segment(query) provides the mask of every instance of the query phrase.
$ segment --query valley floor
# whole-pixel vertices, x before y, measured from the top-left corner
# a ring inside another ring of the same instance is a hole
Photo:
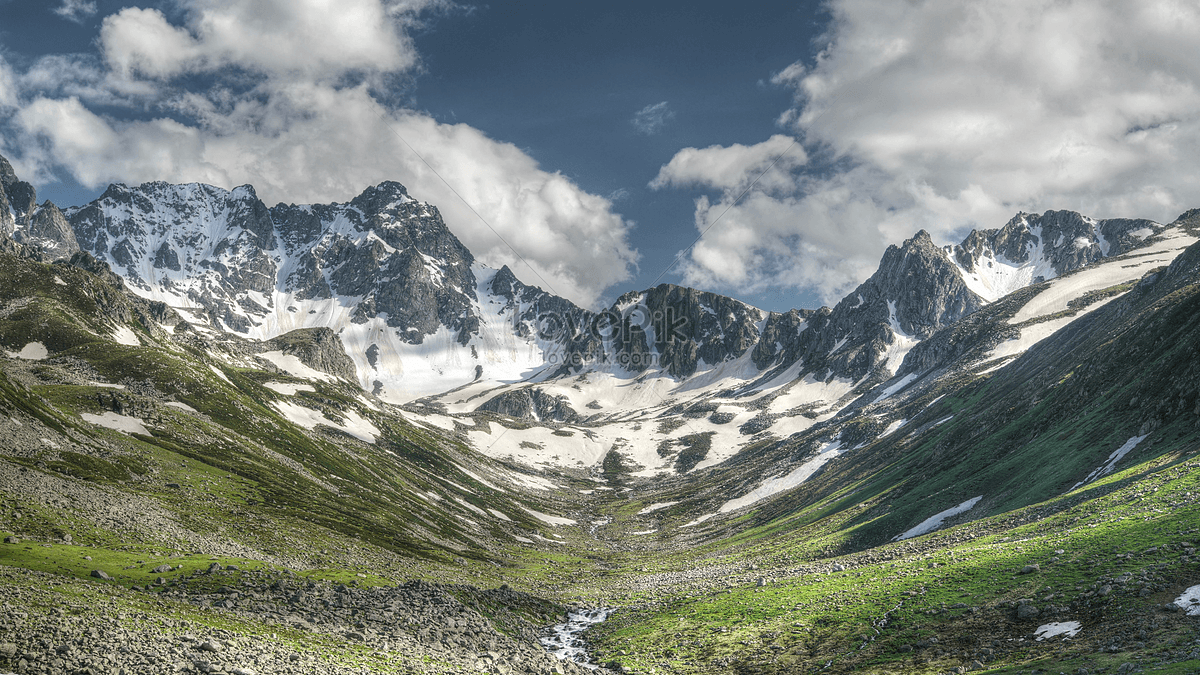
[[[625,535],[606,541],[605,529],[579,530],[552,551],[529,552],[509,570],[466,563],[458,571],[426,569],[423,576],[443,577],[443,582],[403,581],[401,568],[349,567],[301,570],[250,559],[133,546],[93,546],[44,535],[45,513],[6,492],[0,517],[12,533],[1,546],[0,667],[19,673],[221,672],[234,673],[583,672],[575,664],[554,660],[537,641],[546,627],[562,619],[566,606],[609,606],[616,610],[587,634],[594,657],[617,673],[770,673],[815,672],[912,673],[1191,673],[1200,672],[1200,608],[1184,592],[1200,583],[1200,505],[1200,461],[1193,457],[1163,457],[1044,503],[917,538],[839,555],[837,520],[816,521],[782,534],[775,526],[747,529],[733,542],[685,545],[665,535],[632,547]]]

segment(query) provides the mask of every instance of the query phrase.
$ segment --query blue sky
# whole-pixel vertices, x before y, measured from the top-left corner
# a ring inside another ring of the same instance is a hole
[[[451,228],[486,264],[510,264],[519,277],[592,307],[660,280],[722,292],[774,311],[834,302],[871,273],[884,249],[925,228],[940,242],[955,242],[973,227],[999,227],[1018,210],[1074,209],[1096,217],[1135,216],[1167,221],[1200,201],[1200,64],[1189,56],[1200,27],[1200,9],[1186,0],[1005,0],[992,3],[876,0],[726,3],[515,3],[469,5],[441,0],[170,0],[144,2],[0,0],[0,149],[46,198],[64,205],[83,203],[113,181],[203,181],[226,187],[252,183],[266,203],[346,200],[373,182],[397,180],[441,210]]]
[[[678,272],[666,272],[677,254],[695,240],[693,190],[652,190],[647,185],[680,148],[728,144],[763,139],[781,131],[776,120],[792,101],[791,90],[768,82],[773,75],[799,60],[811,61],[825,18],[817,3],[671,3],[622,2],[601,4],[541,2],[484,6],[439,20],[415,41],[427,68],[411,89],[412,104],[445,122],[462,121],[521,147],[547,169],[562,171],[586,191],[614,197],[615,209],[637,224],[629,237],[642,256],[638,272],[621,290],[646,288],[657,280],[679,282]],[[770,310],[819,305],[818,297],[789,290],[751,294],[742,298]]]

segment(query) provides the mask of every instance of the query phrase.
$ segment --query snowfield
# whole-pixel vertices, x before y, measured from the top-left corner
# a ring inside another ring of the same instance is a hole
[[[98,415],[90,413],[81,413],[80,417],[85,421],[99,426],[129,434],[151,435],[140,419],[111,412],[105,412]]]
[[[1200,585],[1188,587],[1179,597],[1174,600],[1174,604],[1190,616],[1200,616]]]
[[[310,385],[295,383],[273,382],[264,382],[263,386],[284,395],[292,396],[299,392],[305,392],[316,393],[315,388]]]
[[[1034,633],[1036,640],[1041,641],[1052,637],[1063,636],[1064,638],[1073,637],[1081,631],[1082,627],[1079,621],[1068,621],[1066,622],[1055,622],[1039,626]]]
[[[899,541],[922,535],[940,528],[946,519],[970,510],[981,500],[983,496],[978,496],[931,516],[912,528],[894,537],[892,541]]]
[[[1010,324],[1019,324],[1032,319],[1068,310],[1068,303],[1082,295],[1139,279],[1146,273],[1158,267],[1169,265],[1185,248],[1199,241],[1176,227],[1163,232],[1163,240],[1120,257],[1106,260],[1068,275],[1050,281],[1048,287],[1033,298],[1009,320]]]
[[[5,352],[9,358],[18,358],[26,360],[43,360],[48,358],[49,354],[48,350],[44,344],[40,342],[32,342],[27,344],[18,352]]]
[[[269,404],[274,407],[290,421],[306,429],[313,429],[318,425],[327,426],[344,432],[367,443],[375,443],[377,437],[381,434],[380,430],[367,420],[361,417],[352,411],[346,411],[342,413],[346,418],[346,424],[340,424],[328,418],[320,411],[289,402],[275,401]]]
[[[817,455],[784,476],[769,479],[747,494],[742,497],[728,501],[718,509],[718,513],[727,513],[753,504],[800,485],[808,479],[827,463],[844,452],[841,448],[841,441],[833,441],[822,448]]]

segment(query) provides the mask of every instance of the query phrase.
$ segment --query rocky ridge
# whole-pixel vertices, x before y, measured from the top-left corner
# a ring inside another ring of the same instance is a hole
[[[18,179],[9,161],[0,155],[0,240],[7,239],[27,248],[23,253],[47,261],[68,259],[80,250],[72,228],[62,211],[48,200],[38,206],[35,186]]]

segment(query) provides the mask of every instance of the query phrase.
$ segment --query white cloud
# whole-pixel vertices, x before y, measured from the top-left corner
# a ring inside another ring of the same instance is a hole
[[[543,171],[531,157],[511,144],[496,141],[466,124],[447,125],[412,111],[384,112],[363,87],[341,89],[307,82],[281,88],[260,104],[243,101],[227,112],[193,99],[191,111],[200,122],[191,126],[166,118],[149,121],[117,122],[94,113],[76,99],[38,99],[19,113],[18,122],[28,134],[43,139],[50,154],[45,161],[67,168],[85,185],[156,180],[183,182],[198,181],[228,187],[251,183],[268,205],[280,201],[302,203],[349,199],[367,186],[388,179],[399,180],[416,198],[436,204],[453,232],[486,264],[509,264],[518,276],[530,283],[550,286],[556,292],[584,304],[594,304],[607,286],[628,279],[638,256],[626,243],[630,224],[613,212],[610,200],[586,193],[561,174]],[[508,248],[395,134],[402,136],[537,271],[534,275]]]
[[[86,19],[93,16],[98,12],[95,0],[62,0],[62,4],[58,7],[53,9],[54,13],[72,22],[81,23]]]
[[[18,102],[18,96],[17,79],[11,68],[3,56],[0,56],[0,109],[15,107]]]
[[[794,65],[777,74],[773,82],[796,89],[796,106],[781,116],[781,124],[803,134],[807,146],[833,155],[824,172],[797,181],[792,194],[774,194],[770,208],[754,193],[729,213],[710,236],[741,217],[745,225],[718,245],[706,238],[691,257],[688,278],[712,280],[743,289],[771,283],[771,276],[802,287],[816,277],[814,286],[831,299],[847,287],[846,269],[868,274],[884,248],[923,227],[944,240],[959,236],[971,227],[999,227],[1017,210],[1073,209],[1099,217],[1133,216],[1167,220],[1200,203],[1200,61],[1192,58],[1194,37],[1200,29],[1200,6],[1180,0],[1127,0],[1099,3],[1082,0],[1001,0],[985,3],[836,0],[826,47],[813,66]],[[701,151],[686,149],[662,169],[658,181],[680,184],[674,177]],[[816,259],[830,278],[787,268],[780,260],[809,265]],[[697,228],[709,213],[729,206],[725,198],[714,204],[698,203]],[[726,190],[715,169],[709,169],[707,187]]]
[[[62,168],[87,186],[155,180],[204,182],[228,188],[250,183],[266,203],[344,201],[382,180],[399,180],[415,198],[436,204],[450,228],[481,261],[494,265],[509,264],[518,276],[588,306],[597,302],[606,288],[629,278],[639,255],[627,244],[631,224],[612,211],[612,200],[587,193],[559,173],[545,171],[526,153],[464,124],[444,124],[415,111],[385,107],[370,88],[412,70],[419,62],[406,31],[420,21],[421,11],[445,7],[444,0],[388,1],[382,0],[304,1],[186,0],[177,4],[185,20],[176,26],[159,10],[128,8],[103,19],[99,42],[102,59],[60,55],[41,59],[18,78],[30,99],[12,118],[23,139],[20,160],[32,176],[44,179]],[[100,106],[133,105],[158,114],[155,120],[100,113]],[[183,88],[197,72],[215,83],[203,91]],[[510,243],[533,268],[526,267],[504,242]],[[472,207],[495,229],[499,237],[473,213]]]
[[[653,135],[661,132],[668,122],[675,117],[675,113],[670,109],[667,100],[662,102],[648,105],[635,113],[631,123],[639,133],[646,135]]]
[[[879,224],[887,222],[889,214],[871,199],[856,196],[871,189],[875,178],[861,170],[843,174],[819,185],[812,196],[778,196],[754,189],[735,205],[733,201],[737,194],[727,192],[714,202],[703,196],[696,200],[695,227],[706,234],[695,246],[681,268],[684,283],[691,286],[734,289],[747,293],[758,293],[780,288],[815,289],[826,303],[834,302],[873,271],[879,256],[863,245],[864,241],[886,241]],[[886,228],[898,238],[916,231],[909,222]]]
[[[16,78],[18,90],[30,92],[37,97],[55,96],[59,98],[76,97],[88,104],[110,106],[143,106],[154,101],[162,92],[161,83],[123,76],[107,69],[103,61],[93,56],[80,54],[50,54],[38,59]]]
[[[698,186],[727,191],[741,191],[756,181],[755,187],[760,189],[793,191],[797,186],[796,177],[792,172],[808,160],[803,148],[791,137],[777,134],[766,141],[750,146],[735,144],[727,147],[714,145],[704,149],[688,148],[679,151],[659,172],[649,185],[652,189],[661,189],[670,186],[677,187]]]
[[[105,59],[111,68],[124,78],[139,75],[155,78],[169,78],[180,74],[197,63],[206,54],[202,45],[192,37],[186,29],[171,25],[160,10],[129,7],[104,19],[101,27],[100,42]]]
[[[411,69],[417,62],[417,54],[402,26],[415,20],[414,15],[440,2],[387,2],[380,0],[258,0],[183,0],[178,3],[187,17],[185,27],[173,26],[158,9],[126,8],[104,20],[100,41],[103,52],[114,69],[123,73],[137,72],[149,77],[168,78],[189,71],[201,71],[234,66],[279,77],[284,75],[320,79],[335,78],[354,71],[395,72]]]

